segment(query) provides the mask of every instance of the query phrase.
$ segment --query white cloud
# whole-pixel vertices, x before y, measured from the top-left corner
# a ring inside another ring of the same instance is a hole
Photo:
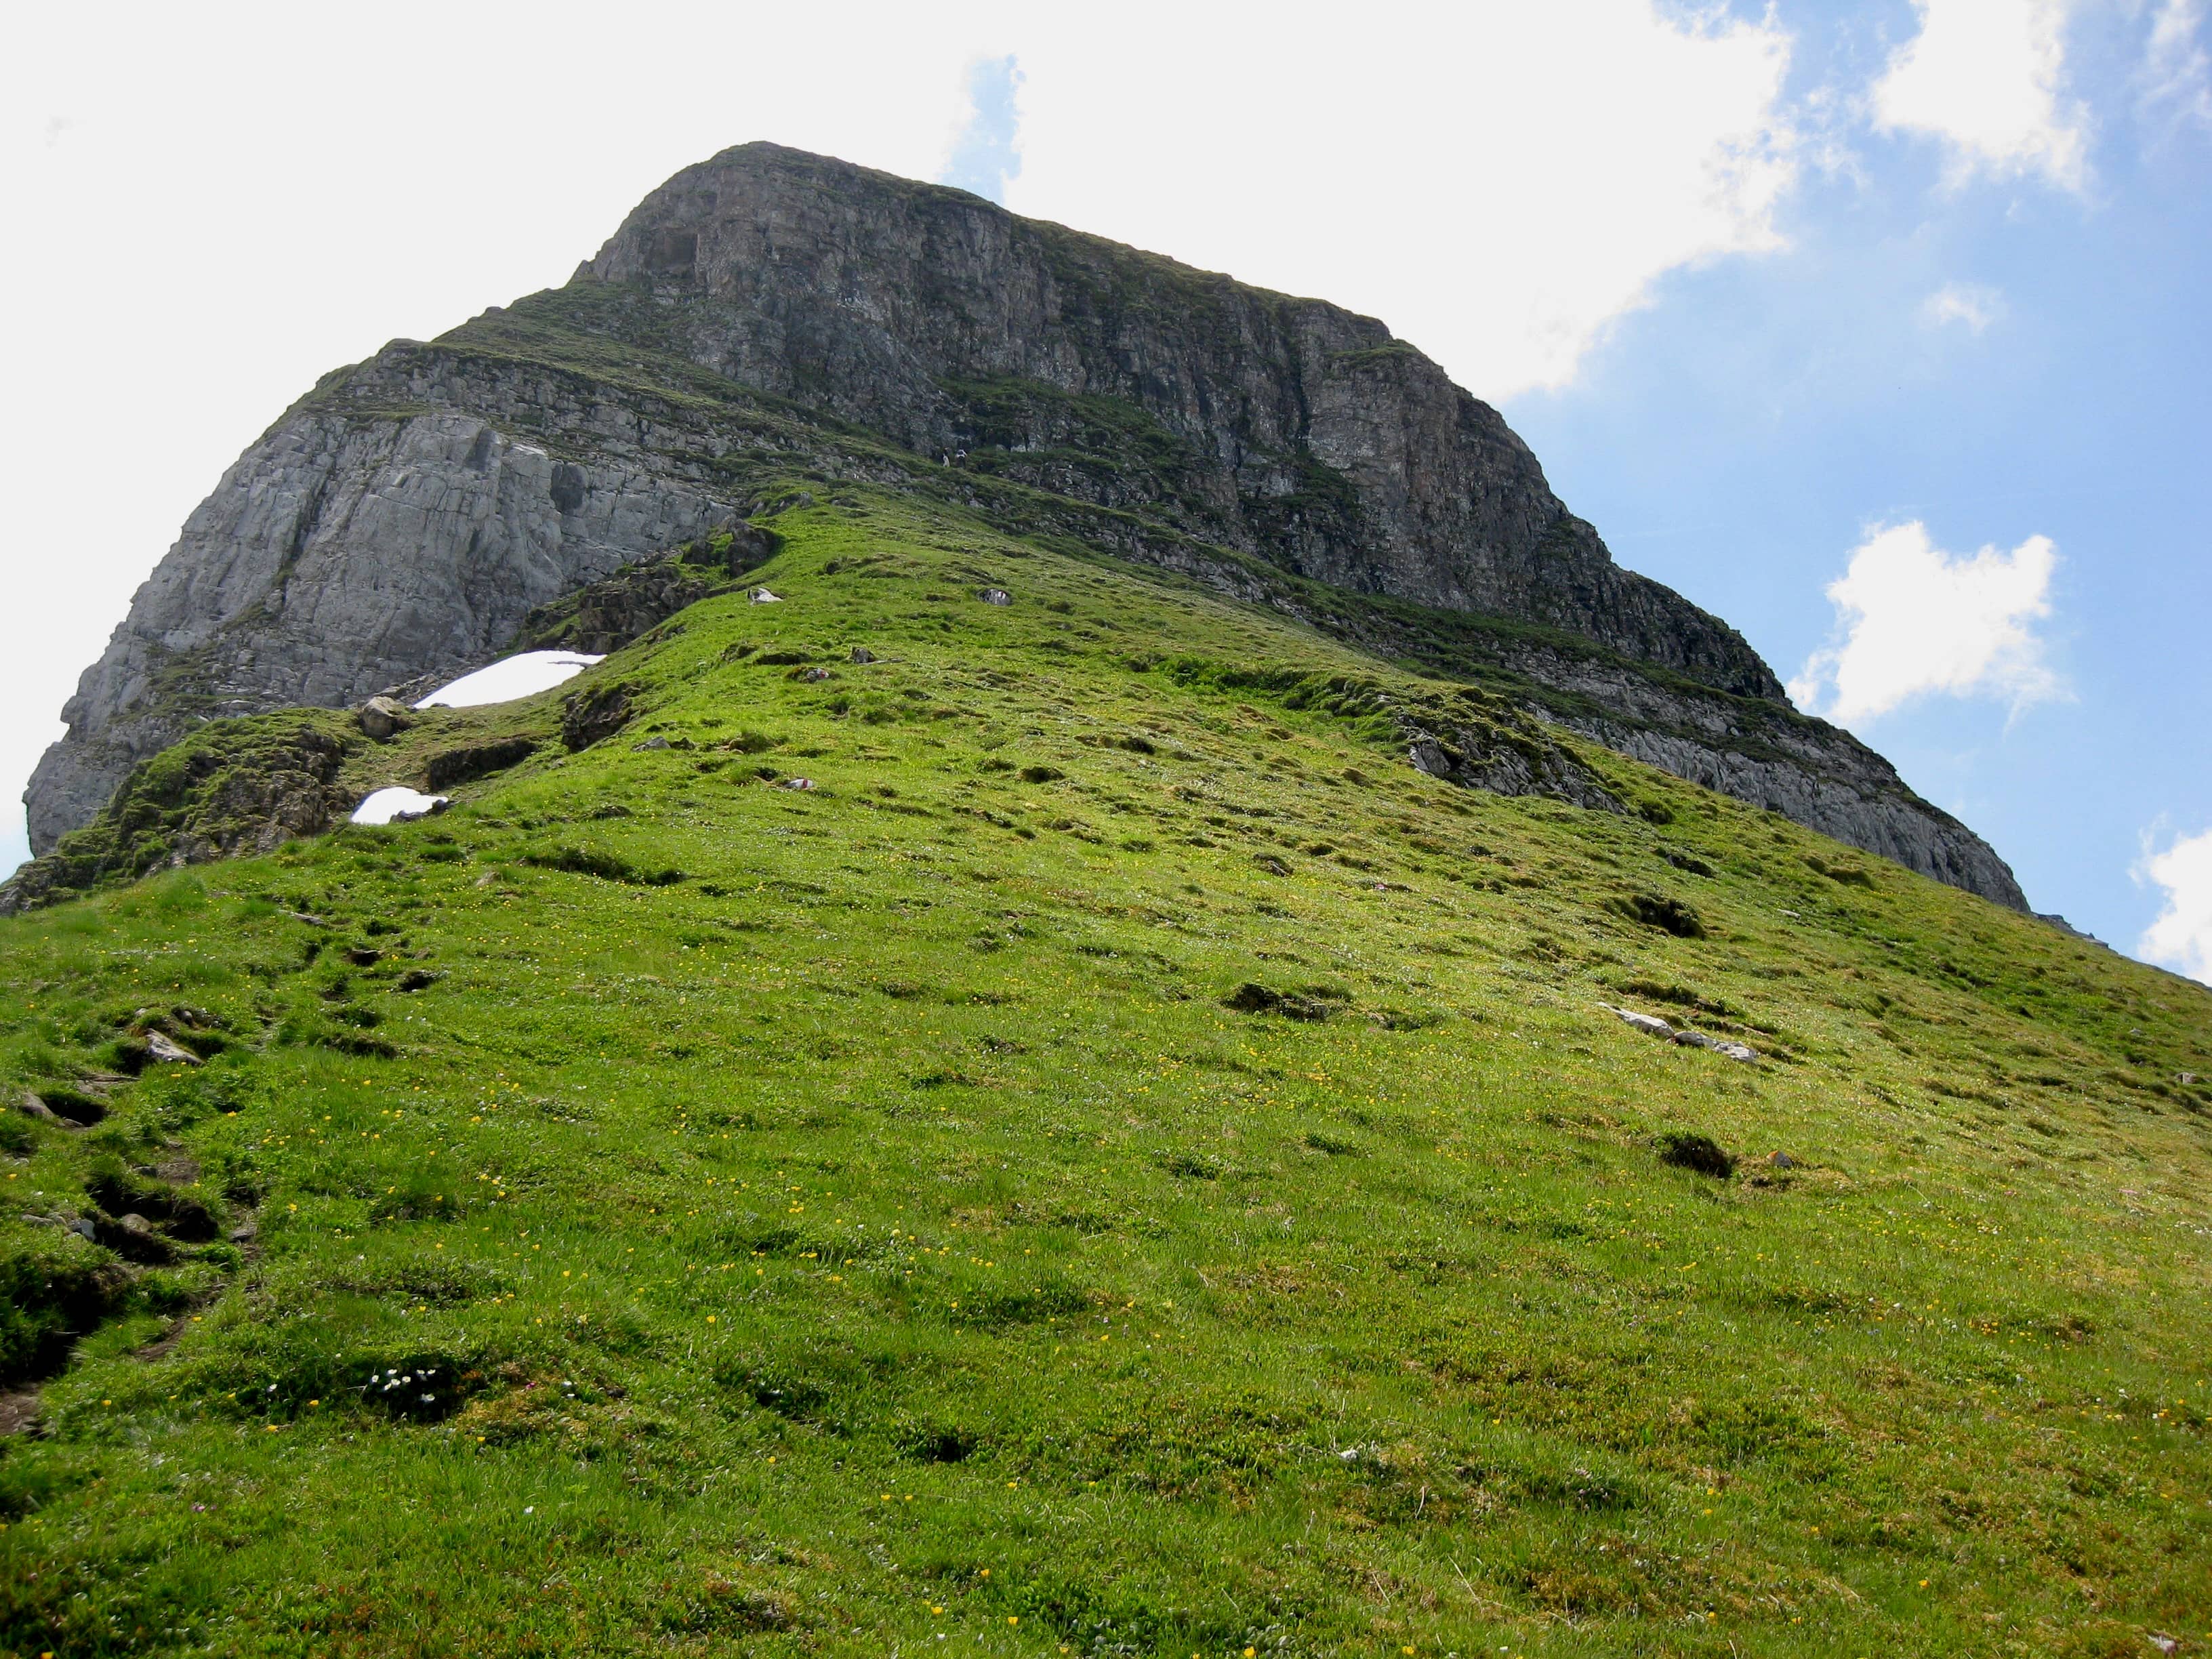
[[[2000,179],[2039,175],[2057,186],[2078,192],[2087,185],[2087,116],[2080,105],[2061,97],[2068,0],[1914,0],[1922,29],[1893,55],[1872,94],[1877,128],[1936,137],[1948,146],[1948,180],[1956,186],[1983,173]]]
[[[2063,682],[2048,665],[2033,624],[2050,615],[2049,586],[2057,557],[2048,538],[2032,536],[2008,554],[1987,545],[1970,557],[1951,556],[1933,545],[1921,521],[1873,528],[1852,554],[1845,574],[1825,590],[1838,612],[1839,641],[1811,656],[1788,690],[1799,707],[1845,724],[1881,715],[1919,696],[1990,696],[2010,701],[2015,712],[2032,703],[2067,696]]]
[[[2144,106],[2151,112],[2169,112],[2177,118],[2212,125],[2212,60],[2203,43],[2205,13],[2203,0],[2160,0],[2154,11],[2139,78]]]
[[[2138,883],[2146,880],[2166,890],[2164,909],[2138,941],[2137,952],[2146,959],[2174,968],[2191,977],[2212,984],[2212,829],[2193,836],[2177,836],[2163,852],[2152,853],[2147,835],[2143,857],[2134,872]]]
[[[1021,76],[1018,58],[1009,56],[978,58],[968,70],[968,111],[963,125],[950,147],[945,164],[936,175],[937,180],[1003,204],[1008,181],[1020,173],[1018,96]]]
[[[1978,284],[1950,282],[1929,295],[1918,311],[1923,323],[1934,328],[1960,324],[1977,337],[2002,318],[2005,310],[2004,296],[1998,289]]]
[[[1333,8],[1286,6],[1257,28],[1244,10],[1139,2],[1103,30],[1085,9],[1039,8],[1019,29],[1023,169],[1007,204],[1282,291],[1322,296],[1380,317],[1486,399],[1566,384],[1611,322],[1644,304],[1666,272],[1781,246],[1773,211],[1797,174],[1796,138],[1781,95],[1791,42],[1778,25],[1694,18],[1652,0],[1584,0],[1574,5],[1435,7],[1388,1],[1363,8],[1355,29]]]

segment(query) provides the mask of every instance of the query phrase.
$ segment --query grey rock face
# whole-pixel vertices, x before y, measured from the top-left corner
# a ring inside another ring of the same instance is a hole
[[[1887,761],[1842,731],[1778,707],[1766,708],[1547,653],[1527,653],[1516,660],[1520,671],[1547,686],[1604,706],[1602,714],[1544,710],[1547,717],[1649,765],[1765,809],[1936,879],[2023,911],[2026,897],[2005,860],[1969,829],[1910,791]]]
[[[44,757],[26,793],[33,849],[41,852],[99,811],[131,764],[160,751],[204,719],[296,705],[343,707],[410,676],[476,665],[506,647],[529,610],[636,557],[717,527],[735,516],[728,505],[611,452],[586,465],[554,461],[544,449],[502,434],[483,416],[448,406],[397,419],[366,419],[322,408],[295,410],[244,454],[193,515],[62,713],[71,732]]]

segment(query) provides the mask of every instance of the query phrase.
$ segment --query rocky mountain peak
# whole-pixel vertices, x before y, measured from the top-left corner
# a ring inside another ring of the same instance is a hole
[[[927,455],[983,447],[1037,454],[1081,439],[1083,400],[1106,398],[1141,422],[1162,477],[1146,494],[1185,528],[1335,586],[1559,626],[1730,692],[1780,700],[1779,682],[1733,630],[1672,592],[1613,566],[1599,538],[1551,492],[1535,457],[1498,416],[1379,322],[1320,301],[1275,294],[1054,224],[1020,218],[975,197],[767,144],[746,144],[685,170],[647,198],[574,281],[644,288],[672,313],[669,331],[690,359],[734,381],[803,401]],[[1029,468],[1046,487],[1120,506],[1132,480]]]
[[[975,197],[769,144],[747,144],[685,169],[647,197],[567,285],[489,312],[428,344],[404,341],[322,381],[247,451],[191,520],[64,712],[70,730],[41,762],[27,796],[34,850],[93,819],[128,770],[209,718],[301,704],[339,707],[420,675],[475,666],[510,647],[530,613],[626,567],[752,518],[794,478],[854,480],[928,495],[1009,529],[1165,567],[1403,659],[1519,686],[1532,714],[2012,906],[2025,903],[2007,868],[1972,833],[1911,795],[1878,755],[1790,709],[1774,673],[1731,627],[1666,587],[1615,565],[1595,530],[1567,509],[1503,418],[1378,321],[1009,212]]]

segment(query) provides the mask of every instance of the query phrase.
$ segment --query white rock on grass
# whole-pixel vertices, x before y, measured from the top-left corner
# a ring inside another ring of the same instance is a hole
[[[781,598],[765,586],[753,588],[750,595],[750,602],[754,604],[771,604],[782,602]]]
[[[498,703],[528,696],[557,686],[603,659],[603,656],[562,651],[535,651],[518,653],[462,677],[433,692],[412,705],[418,709],[437,707],[468,708]]]
[[[1674,1028],[1666,1021],[1656,1017],[1601,1003],[1599,1006],[1640,1031],[1664,1039],[1672,1040],[1675,1035]]]
[[[1600,1006],[1640,1031],[1683,1046],[1701,1048],[1741,1063],[1755,1063],[1759,1058],[1756,1050],[1739,1042],[1717,1040],[1687,1028],[1676,1029],[1660,1018],[1599,1002]]]
[[[389,787],[374,792],[366,798],[350,816],[352,823],[381,825],[422,817],[443,809],[448,803],[448,797],[428,795],[405,787]]]

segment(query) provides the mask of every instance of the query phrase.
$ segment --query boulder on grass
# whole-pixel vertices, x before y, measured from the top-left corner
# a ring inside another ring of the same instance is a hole
[[[413,712],[390,696],[380,695],[371,698],[356,711],[356,720],[364,734],[379,742],[386,741],[416,723],[416,718]]]

